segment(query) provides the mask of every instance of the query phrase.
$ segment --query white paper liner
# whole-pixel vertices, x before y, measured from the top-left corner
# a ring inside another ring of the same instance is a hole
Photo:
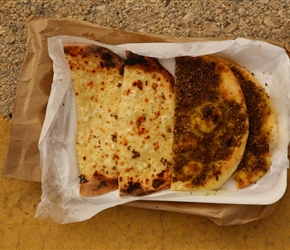
[[[148,200],[217,203],[240,204],[271,204],[280,199],[286,190],[288,161],[289,127],[290,86],[290,66],[289,59],[284,49],[261,41],[255,41],[239,38],[235,40],[183,43],[164,43],[126,44],[115,46],[103,44],[90,40],[78,37],[66,36],[58,36],[48,39],[48,50],[53,63],[54,76],[45,119],[39,141],[39,145],[42,173],[42,195],[35,217],[40,218],[50,218],[57,223],[69,223],[88,219],[104,209],[139,199]],[[142,197],[119,197],[118,190],[102,195],[88,198],[79,196],[79,174],[75,152],[76,122],[77,118],[74,95],[71,82],[70,70],[63,52],[63,44],[95,44],[108,48],[125,59],[125,51],[130,50],[137,54],[159,58],[160,62],[174,75],[175,62],[174,57],[183,55],[196,56],[207,54],[219,56],[237,63],[245,67],[252,72],[265,88],[270,96],[273,106],[277,114],[277,123],[278,133],[275,143],[270,145],[273,154],[271,167],[267,174],[255,184],[238,191],[232,178],[217,191],[199,192],[175,192],[166,190]]]

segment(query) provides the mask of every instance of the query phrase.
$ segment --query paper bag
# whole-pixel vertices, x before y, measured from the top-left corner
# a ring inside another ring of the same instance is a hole
[[[27,45],[27,51],[26,55],[19,79],[14,112],[12,122],[10,138],[7,155],[3,171],[3,175],[32,181],[40,181],[41,177],[41,172],[39,158],[39,154],[37,145],[44,118],[47,102],[50,92],[53,74],[51,61],[48,55],[47,46],[47,38],[58,35],[70,35],[83,37],[112,45],[135,42],[172,42],[201,41],[204,39],[191,39],[160,36],[145,34],[139,34],[101,27],[89,23],[65,19],[61,20],[55,19],[44,19],[33,17],[28,24]],[[137,201],[126,205],[145,208],[156,209],[156,206],[163,210],[181,212],[205,216],[211,218],[216,224],[223,225],[241,224],[268,216],[275,209],[275,204],[266,206],[229,205],[213,204],[205,204],[174,202],[159,202]]]

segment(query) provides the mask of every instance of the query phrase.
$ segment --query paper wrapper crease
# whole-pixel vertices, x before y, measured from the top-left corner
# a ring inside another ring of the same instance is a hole
[[[191,42],[209,41],[204,39],[193,39],[159,36],[126,32],[109,28],[100,27],[96,25],[84,22],[66,19],[62,20],[54,19],[43,19],[36,17],[32,17],[28,25],[27,44],[27,52],[19,79],[13,116],[7,156],[3,171],[3,175],[32,181],[40,181],[45,175],[41,170],[38,143],[44,120],[48,99],[52,90],[51,85],[53,81],[53,66],[52,61],[48,54],[48,49],[47,38],[62,35],[82,37],[103,43],[114,45],[130,43]],[[242,224],[259,219],[263,218],[271,214],[275,208],[275,204],[267,205],[247,205],[211,204],[187,202],[149,201],[137,201],[131,202],[130,198],[124,201],[129,206],[178,212],[206,216],[219,225],[227,225]],[[50,218],[59,223],[68,223],[87,219],[95,215],[99,210],[93,202],[77,198],[72,200],[63,198],[58,199],[59,190],[52,190],[51,195],[48,200],[51,204],[40,203],[37,212],[37,217]],[[102,206],[101,210],[113,206],[109,202]],[[72,211],[68,209],[69,204],[74,204],[76,208]],[[76,186],[69,192],[73,193],[77,192]],[[90,212],[82,215],[83,208]],[[55,175],[60,175],[64,173],[55,173]],[[77,173],[73,171],[72,177]],[[43,189],[46,189],[44,182]],[[145,52],[149,49],[145,47]],[[280,43],[279,46],[284,47]],[[73,123],[69,124],[73,127]],[[53,178],[52,174],[49,178]]]

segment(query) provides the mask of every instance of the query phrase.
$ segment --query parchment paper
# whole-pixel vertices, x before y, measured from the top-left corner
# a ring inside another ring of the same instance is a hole
[[[39,145],[42,168],[42,180],[43,190],[41,202],[37,211],[36,217],[52,217],[59,222],[69,223],[90,218],[93,210],[95,214],[107,208],[137,200],[154,200],[158,201],[220,203],[237,204],[270,204],[276,202],[285,193],[287,174],[288,160],[287,156],[289,140],[289,115],[290,93],[289,84],[290,76],[289,59],[284,49],[272,45],[265,42],[248,40],[239,38],[234,40],[184,43],[149,43],[127,44],[115,46],[104,44],[78,37],[64,36],[48,38],[49,55],[53,61],[54,75],[52,89],[49,99],[44,125],[40,136]],[[183,55],[196,56],[207,54],[218,55],[236,62],[250,70],[260,81],[265,87],[269,94],[277,116],[277,137],[274,143],[270,145],[273,157],[270,171],[254,185],[241,190],[236,189],[234,181],[231,179],[217,191],[197,192],[175,192],[166,190],[142,197],[119,197],[118,190],[99,196],[87,198],[78,196],[79,183],[78,176],[78,168],[75,154],[76,116],[75,101],[70,76],[70,70],[63,52],[63,45],[70,43],[78,44],[83,43],[94,44],[108,48],[125,59],[125,50],[130,50],[135,53],[159,58],[163,65],[174,75],[174,57]],[[63,211],[64,216],[55,218],[58,211]],[[57,204],[53,202],[58,197]],[[90,206],[89,210],[85,207]]]
[[[181,42],[224,40],[215,38],[191,38],[173,37],[139,33],[128,32],[100,26],[85,22],[69,19],[59,19],[32,17],[28,23],[27,36],[27,50],[24,62],[19,77],[10,135],[8,150],[2,175],[32,181],[41,181],[41,172],[38,146],[38,142],[44,119],[48,99],[50,94],[53,77],[52,62],[48,54],[47,38],[59,35],[67,35],[83,37],[104,43],[115,45],[124,43]],[[125,204],[128,206],[133,206],[151,209],[157,209],[182,213],[194,214],[207,217],[219,225],[234,225],[243,224],[269,216],[275,210],[275,204],[269,205],[240,205],[195,203],[148,201],[136,201]],[[54,197],[53,201],[55,215],[51,219],[60,223],[66,223],[69,221],[62,219],[68,216],[80,220],[73,212],[56,209],[60,198]],[[270,42],[282,48],[286,47],[288,55],[289,53],[289,47],[283,43],[271,41]],[[76,210],[80,210],[85,207],[88,211],[93,206],[80,204]],[[96,210],[92,209],[90,214],[87,213],[86,216],[93,216]],[[41,216],[39,213],[38,217],[45,217],[43,210]],[[40,204],[38,209],[42,209]]]

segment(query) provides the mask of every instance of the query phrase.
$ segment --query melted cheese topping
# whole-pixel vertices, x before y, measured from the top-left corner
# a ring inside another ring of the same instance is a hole
[[[104,187],[99,183],[105,178],[107,183],[111,179],[117,179],[117,159],[116,155],[118,106],[120,101],[120,87],[122,80],[122,76],[120,73],[120,66],[113,62],[111,53],[103,52],[102,50],[82,49],[79,47],[65,48],[65,53],[70,66],[73,85],[76,100],[77,118],[78,116],[77,131],[76,150],[78,163],[81,175],[81,183],[84,184],[95,178],[95,187],[91,186],[86,190],[84,195],[89,195],[97,193]]]
[[[122,85],[122,100],[119,107],[118,118],[118,150],[119,160],[118,165],[120,195],[140,195],[156,191],[169,186],[170,182],[172,160],[173,120],[174,101],[173,88],[173,77],[152,59],[147,58],[150,62],[150,66],[145,62],[133,65],[127,65],[124,70],[124,77]],[[160,68],[154,68],[156,64]]]
[[[78,112],[78,128],[77,145],[76,147],[79,163],[81,173],[87,176],[91,176],[96,170],[101,173],[105,174],[112,177],[116,176],[116,164],[114,158],[116,150],[117,118],[117,112],[118,104],[120,101],[119,88],[111,86],[117,81],[121,81],[120,77],[115,78],[111,73],[105,70],[98,73],[97,78],[93,73],[92,78],[89,72],[83,71],[74,73],[74,83],[81,82],[84,84],[74,84],[74,89],[76,93],[76,104]],[[91,91],[85,89],[90,87]]]

